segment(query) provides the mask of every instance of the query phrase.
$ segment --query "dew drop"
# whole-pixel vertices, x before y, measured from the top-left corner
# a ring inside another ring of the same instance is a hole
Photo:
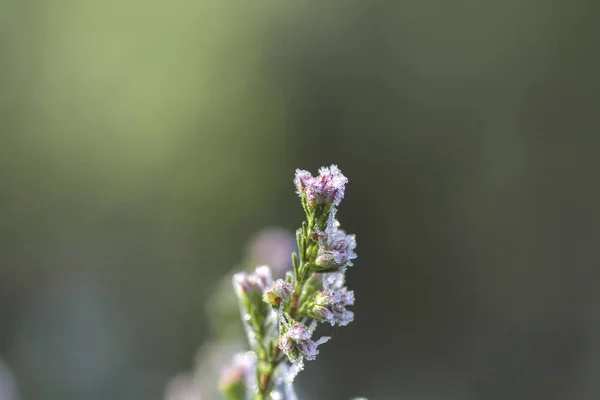
[[[282,394],[281,393],[277,391],[273,391],[271,394],[271,399],[274,400],[282,400],[283,398]]]

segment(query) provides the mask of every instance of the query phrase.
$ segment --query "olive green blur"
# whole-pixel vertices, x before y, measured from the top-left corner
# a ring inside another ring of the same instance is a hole
[[[600,3],[583,0],[568,2],[533,0],[476,1],[308,0],[194,0],[152,1],[0,0],[0,359],[11,369],[23,400],[160,400],[169,378],[192,367],[197,348],[211,335],[205,306],[213,288],[243,259],[247,238],[266,226],[296,230],[304,216],[292,182],[295,167],[315,171],[335,162],[350,181],[338,215],[346,231],[356,233],[358,257],[346,277],[356,295],[355,322],[336,333],[296,381],[302,399],[401,399],[503,400],[507,399],[584,400],[600,399],[600,23]]]

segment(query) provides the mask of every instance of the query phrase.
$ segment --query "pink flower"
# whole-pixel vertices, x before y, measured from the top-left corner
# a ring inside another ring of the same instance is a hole
[[[319,352],[318,345],[325,341],[321,340],[316,342],[311,339],[311,334],[305,326],[301,324],[295,324],[289,328],[287,333],[282,336],[279,341],[279,348],[293,361],[304,358],[308,360],[314,360]]]
[[[238,273],[233,276],[233,285],[238,298],[242,299],[252,294],[259,293],[261,294],[272,282],[271,272],[268,266],[260,266],[256,268],[254,273],[250,274],[243,272]]]
[[[297,169],[294,183],[297,189],[297,193],[301,196],[306,196],[309,205],[313,206],[318,204],[338,206],[345,194],[345,186],[348,180],[336,165],[332,165],[329,167],[323,167],[319,169],[319,176],[313,177],[310,172]]]

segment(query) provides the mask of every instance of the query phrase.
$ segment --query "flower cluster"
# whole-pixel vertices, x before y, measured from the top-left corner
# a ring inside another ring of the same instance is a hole
[[[343,199],[348,180],[336,165],[319,169],[319,175],[314,177],[307,171],[297,169],[294,182],[307,218],[296,233],[297,251],[292,254],[292,270],[282,279],[273,280],[271,271],[265,266],[258,267],[253,273],[239,273],[234,275],[233,281],[246,331],[256,362],[254,367],[256,387],[252,389],[248,386],[245,393],[251,393],[254,400],[274,398],[273,394],[277,391],[276,383],[282,380],[280,376],[295,371],[284,380],[291,382],[296,373],[302,369],[304,360],[314,360],[319,352],[318,346],[327,341],[330,337],[312,338],[319,321],[344,327],[354,320],[354,313],[346,308],[354,304],[354,292],[344,286],[345,273],[356,257],[356,237],[342,230],[336,216],[338,207]],[[241,382],[244,369],[237,368],[225,374],[223,393],[237,393],[238,386],[232,386],[230,382]],[[244,399],[241,395],[231,399]],[[291,368],[285,366],[289,361]]]

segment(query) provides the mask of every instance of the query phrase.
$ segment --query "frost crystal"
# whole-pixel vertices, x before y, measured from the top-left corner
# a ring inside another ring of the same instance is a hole
[[[341,289],[344,284],[345,278],[343,273],[328,273],[326,274],[321,274],[323,281],[323,285],[324,289]]]
[[[297,191],[300,196],[306,196],[308,203],[311,205],[321,204],[338,206],[345,194],[345,186],[348,180],[341,172],[335,164],[328,167],[322,167],[319,171],[319,176],[313,178],[309,171],[301,170],[296,170],[296,175],[294,181]]]
[[[296,172],[294,181],[297,191],[299,195],[305,194],[308,188],[312,183],[314,179],[309,171],[297,169]]]

